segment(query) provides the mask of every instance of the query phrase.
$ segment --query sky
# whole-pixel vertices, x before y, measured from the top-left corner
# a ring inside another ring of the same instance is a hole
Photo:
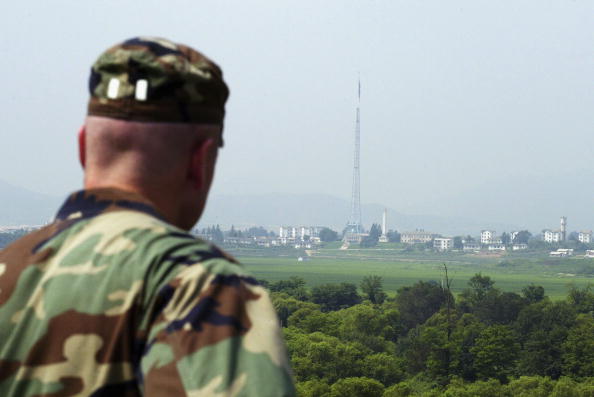
[[[361,202],[376,203],[407,213],[518,219],[518,214],[533,214],[521,221],[556,225],[559,215],[570,213],[575,226],[594,228],[594,182],[594,50],[593,0],[430,1],[364,0],[293,1],[169,0],[24,1],[3,3],[0,15],[0,82],[2,89],[0,120],[0,179],[42,193],[60,196],[81,186],[82,175],[77,160],[76,133],[84,119],[87,95],[88,68],[102,51],[121,40],[140,35],[160,36],[195,47],[220,64],[232,93],[227,106],[224,148],[221,153],[212,195],[275,193],[326,194],[349,199],[351,190],[357,80],[361,79]],[[548,201],[539,185],[560,184],[565,193]],[[522,200],[497,194],[522,190]],[[583,205],[572,205],[574,198]]]

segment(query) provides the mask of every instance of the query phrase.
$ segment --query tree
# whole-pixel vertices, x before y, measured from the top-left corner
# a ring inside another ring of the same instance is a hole
[[[473,313],[480,319],[488,324],[510,324],[515,320],[522,309],[526,305],[526,300],[519,295],[513,292],[502,292],[498,289],[494,287],[495,283],[489,276],[484,276],[479,272],[472,277],[468,283],[469,288],[462,291],[460,298],[459,308],[465,312]]]
[[[304,279],[298,276],[292,276],[287,280],[281,280],[274,282],[268,283],[268,289],[272,292],[282,292],[297,299],[302,300],[309,300],[309,292],[305,286],[306,283]]]
[[[215,225],[217,226],[208,227],[205,234],[207,234],[213,242],[218,243],[222,243],[224,240],[224,235],[219,225]]]
[[[476,340],[481,333],[487,326],[471,313],[464,313],[457,322],[451,336],[450,343],[450,347],[452,358],[451,369],[451,373],[463,378],[468,381],[472,381],[476,380],[476,371],[474,365],[474,356],[470,350],[475,346]]]
[[[441,396],[440,390],[435,390],[436,384],[427,380],[423,375],[411,378],[399,383],[391,386],[386,389],[383,397],[410,397],[417,396],[428,397]]]
[[[405,381],[398,384],[393,385],[385,389],[383,397],[408,397],[412,395],[412,389],[408,383]]]
[[[227,232],[228,236],[233,238],[238,237],[238,234],[235,228],[234,229],[234,225],[232,225],[230,230]]]
[[[529,248],[533,250],[550,250],[551,248],[551,244],[544,241],[538,238],[530,238],[527,243]]]
[[[474,364],[477,375],[479,379],[485,379],[494,378],[499,380],[505,382],[512,373],[515,363],[519,346],[510,328],[504,325],[493,325],[483,330],[476,340],[475,346],[470,349],[474,357]]]
[[[522,294],[529,304],[541,302],[545,298],[545,294],[544,287],[531,284],[522,289]]]
[[[442,395],[446,397],[473,397],[477,396],[486,397],[508,397],[508,393],[505,393],[504,388],[498,380],[492,379],[484,381],[479,381],[472,383],[465,383],[460,379],[454,379],[448,386],[444,393]],[[526,395],[521,397],[527,397]]]
[[[391,230],[387,232],[387,237],[389,242],[397,242],[397,243],[401,242],[401,235],[398,231],[394,230]]]
[[[477,273],[469,280],[468,284],[470,288],[470,296],[473,301],[478,301],[486,296],[486,294],[494,287],[494,283],[489,276],[484,276],[483,277],[481,273]]]
[[[319,304],[324,312],[343,309],[357,304],[361,302],[361,298],[357,292],[356,284],[346,283],[335,284],[329,283],[314,287],[312,290],[312,302]]]
[[[514,238],[512,242],[515,244],[527,244],[530,239],[532,235],[529,231],[525,230],[522,230],[517,233]]]
[[[363,372],[362,360],[372,352],[357,342],[346,342],[334,337],[318,332],[306,334],[295,328],[289,328],[284,329],[285,338],[294,374],[297,381],[303,381],[313,379],[322,379],[331,384],[342,378],[358,376]]]
[[[435,282],[431,282],[419,281],[412,286],[402,287],[397,292],[396,301],[401,317],[403,328],[405,332],[414,327],[425,322],[430,317],[439,310],[446,301],[442,288]]]
[[[362,361],[363,376],[378,380],[384,385],[392,385],[405,379],[404,360],[395,356],[396,355],[385,353],[377,353],[366,356]]]
[[[369,237],[375,240],[378,240],[382,233],[382,231],[380,225],[373,223],[369,232]]]
[[[337,327],[337,320],[326,313],[322,313],[319,309],[319,306],[311,303],[307,303],[291,313],[287,320],[288,326],[298,328],[307,333],[320,332],[327,334],[334,334]]]
[[[360,245],[363,248],[368,248],[377,246],[380,237],[382,232],[381,231],[381,227],[377,224],[374,223],[371,227],[370,231],[368,236],[366,236],[361,240]]]
[[[460,296],[461,300],[460,307],[463,311],[472,312],[485,298],[489,292],[493,290],[494,283],[489,276],[484,276],[480,273],[476,273],[469,281],[468,284],[469,288],[463,290]]]
[[[503,292],[494,288],[487,292],[487,293],[481,300],[476,302],[471,308],[473,313],[484,322],[488,324],[510,324],[515,320],[526,303],[525,299],[513,292]]]
[[[589,395],[587,394],[583,394],[579,393],[578,389],[578,385],[575,381],[568,377],[562,377],[557,381],[553,390],[549,397],[581,397]]]
[[[371,248],[377,246],[379,240],[375,240],[369,236],[366,236],[362,238],[360,244],[360,248]]]
[[[263,227],[261,226],[257,226],[259,227],[250,227],[246,232],[247,236],[250,237],[268,237],[269,235],[268,231]]]
[[[590,314],[582,314],[577,317],[576,324],[570,329],[566,340],[563,344],[563,367],[566,374],[581,377],[594,377],[594,320]]]
[[[378,352],[392,352],[396,349],[393,341],[400,327],[398,316],[394,316],[395,312],[388,310],[384,310],[380,306],[365,304],[359,304],[337,312],[332,312],[337,316],[339,324],[336,330],[341,340],[358,342],[372,350]]]
[[[360,285],[361,289],[367,298],[374,304],[382,304],[387,296],[383,289],[383,280],[381,276],[374,275],[370,275],[364,277]]]
[[[344,397],[348,396],[367,397],[382,397],[384,390],[384,386],[377,380],[364,377],[352,377],[339,380],[331,386],[330,397]]]
[[[415,374],[421,372],[435,380],[440,384],[445,384],[449,375],[450,369],[450,356],[447,329],[447,319],[442,312],[435,314],[423,324],[411,329],[404,341],[400,343],[400,347],[405,347],[406,366],[409,372]]]
[[[453,240],[453,248],[456,249],[463,249],[463,245],[462,238],[461,236],[455,236]]]
[[[335,231],[330,229],[330,228],[325,227],[320,230],[319,237],[322,242],[332,242],[337,240],[338,238],[338,233]]]
[[[517,379],[512,380],[506,387],[507,391],[511,396],[528,397],[549,397],[554,387],[554,382],[549,377],[533,376],[522,376]]]
[[[590,284],[585,287],[581,289],[575,285],[571,284],[568,295],[568,302],[573,306],[574,306],[578,313],[585,313],[594,312],[594,293],[592,290],[592,285]]]
[[[280,321],[282,327],[286,327],[288,324],[288,320],[292,314],[301,309],[308,308],[314,310],[318,308],[318,306],[312,303],[299,300],[294,297],[282,292],[271,292],[271,299]]]
[[[509,245],[511,241],[510,235],[508,233],[504,232],[503,232],[501,236],[501,238],[502,244],[507,245]]]
[[[575,310],[567,302],[551,302],[547,300],[543,300],[537,303],[531,304],[523,308],[513,326],[518,336],[522,349],[519,356],[518,369],[520,374],[548,376],[556,380],[562,373],[562,343],[566,340],[568,331],[574,324],[576,315]]]
[[[301,397],[330,397],[330,386],[325,381],[318,379],[312,379],[304,382],[300,382],[296,383],[297,395]]]

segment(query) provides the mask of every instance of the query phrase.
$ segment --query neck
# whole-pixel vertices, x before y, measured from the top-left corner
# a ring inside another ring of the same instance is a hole
[[[116,181],[111,182],[91,179],[93,178],[85,178],[84,188],[86,190],[102,188],[111,188],[133,193],[137,194],[148,200],[163,217],[170,223],[176,226],[180,227],[179,221],[180,205],[179,200],[176,199],[171,189],[151,187],[128,183],[124,183]]]

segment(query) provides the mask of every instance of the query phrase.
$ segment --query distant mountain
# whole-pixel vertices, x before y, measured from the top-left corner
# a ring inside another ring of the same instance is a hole
[[[388,228],[400,231],[423,229],[445,235],[478,234],[482,229],[489,228],[499,232],[524,229],[537,233],[544,228],[558,228],[559,216],[567,216],[569,231],[594,228],[594,172],[583,171],[565,175],[551,176],[546,178],[510,176],[487,183],[471,191],[461,192],[451,197],[435,197],[426,202],[417,204],[419,214],[404,213],[388,207]],[[315,225],[328,226],[340,231],[346,224],[350,211],[350,200],[322,194],[276,194],[238,195],[214,195],[209,199],[205,213],[198,226],[218,224],[224,227],[234,226],[241,228],[258,225],[274,229],[281,225]],[[0,225],[42,224],[52,218],[63,198],[36,193],[0,180]],[[366,204],[362,206],[363,223],[366,228],[381,221],[384,206],[380,204]]]
[[[558,228],[560,216],[567,216],[568,230],[594,229],[594,171],[576,170],[576,172],[542,176],[509,175],[504,177],[485,178],[485,181],[471,190],[458,192],[454,195],[428,201],[417,207],[428,209],[435,213],[442,213],[452,217],[464,217],[472,219],[497,219],[504,223],[514,223],[533,231],[539,232],[545,228]],[[499,232],[503,229],[494,228]]]
[[[219,224],[224,227],[234,226],[241,228],[257,225],[261,225],[270,228],[275,228],[281,225],[315,225],[328,226],[341,231],[346,224],[350,213],[350,204],[347,200],[328,195],[314,194],[263,194],[261,195],[218,195],[210,198],[204,215],[198,225],[206,225]],[[478,234],[480,230],[487,227],[502,231],[516,229],[516,225],[493,222],[485,222],[459,217],[444,217],[429,215],[411,215],[403,214],[395,210],[388,208],[388,228],[400,231],[413,230],[419,228],[446,235],[461,234]],[[363,225],[368,228],[374,223],[381,223],[382,214],[385,207],[379,204],[367,204],[362,206]]]
[[[0,180],[0,225],[36,225],[45,223],[54,216],[62,199],[37,193],[23,188],[15,186]]]

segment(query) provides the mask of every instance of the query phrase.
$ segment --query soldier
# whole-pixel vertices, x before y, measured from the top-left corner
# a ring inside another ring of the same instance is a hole
[[[0,252],[0,397],[26,396],[65,397],[79,396],[291,396],[295,394],[277,317],[266,291],[229,255],[187,232],[202,214],[213,176],[218,148],[222,146],[223,107],[229,94],[219,67],[199,52],[164,39],[139,37],[126,41],[104,52],[91,67],[89,113],[79,135],[80,160],[85,170],[84,190],[71,194],[51,224],[19,240]]]

